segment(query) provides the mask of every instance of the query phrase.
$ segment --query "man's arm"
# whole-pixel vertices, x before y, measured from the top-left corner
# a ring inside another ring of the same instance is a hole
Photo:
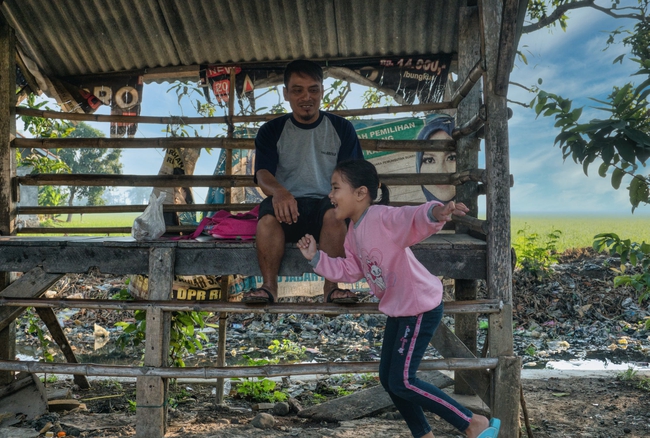
[[[265,195],[273,197],[273,205],[276,218],[279,222],[291,224],[296,222],[298,218],[298,213],[297,202],[292,194],[282,186],[268,170],[264,169],[259,169],[256,174],[256,179],[259,186]]]
[[[291,224],[297,221],[298,213],[296,200],[286,188],[279,183],[275,177],[279,157],[277,147],[277,143],[287,118],[286,116],[266,123],[260,128],[255,139],[255,165],[254,180],[266,195],[273,197],[273,205],[276,219],[280,222]]]

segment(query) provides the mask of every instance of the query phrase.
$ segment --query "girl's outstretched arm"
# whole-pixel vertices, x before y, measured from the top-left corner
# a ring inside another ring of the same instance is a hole
[[[298,247],[305,258],[310,261],[313,259],[316,254],[317,250],[316,241],[312,235],[307,234],[296,243]]]
[[[452,215],[463,216],[470,211],[463,203],[455,203],[454,201],[450,201],[450,202],[443,206],[437,206],[433,208],[432,213],[435,218],[440,222],[448,222],[452,220]]]

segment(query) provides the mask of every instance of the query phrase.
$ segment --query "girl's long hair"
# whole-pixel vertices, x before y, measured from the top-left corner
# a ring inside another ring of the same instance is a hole
[[[344,179],[355,189],[364,186],[367,188],[372,204],[377,204],[388,205],[390,201],[389,196],[389,190],[386,185],[380,182],[375,166],[368,161],[359,159],[357,160],[348,160],[338,163],[334,170],[339,172]],[[382,196],[377,200],[379,190]]]

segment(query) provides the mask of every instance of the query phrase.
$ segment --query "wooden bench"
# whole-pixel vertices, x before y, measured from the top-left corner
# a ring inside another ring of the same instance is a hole
[[[148,274],[150,250],[157,248],[173,248],[175,253],[174,275],[260,275],[254,241],[191,240],[159,240],[147,242],[139,242],[129,237],[0,237],[0,271],[26,272],[40,265],[44,272],[52,274],[85,273],[95,267],[101,272],[121,275]],[[465,234],[437,234],[412,247],[414,255],[435,275],[458,279],[486,279],[486,242]],[[280,275],[293,276],[313,271],[294,244],[288,244],[280,270]]]

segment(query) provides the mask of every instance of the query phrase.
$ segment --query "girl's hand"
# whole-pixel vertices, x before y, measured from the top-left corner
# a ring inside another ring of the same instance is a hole
[[[463,203],[455,203],[454,201],[450,201],[450,202],[443,206],[437,206],[433,208],[432,213],[435,218],[440,222],[448,222],[452,220],[452,215],[463,216],[470,211]]]
[[[314,258],[317,252],[316,241],[312,235],[307,234],[296,243],[298,247],[305,258],[310,261]]]

